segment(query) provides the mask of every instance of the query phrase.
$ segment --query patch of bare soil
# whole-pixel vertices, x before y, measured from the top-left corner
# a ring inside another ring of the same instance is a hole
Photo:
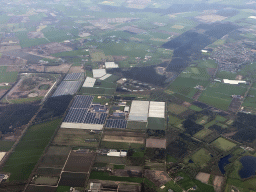
[[[225,178],[221,176],[215,176],[214,183],[213,181],[214,188],[216,192],[221,192],[222,186],[224,184]]]
[[[196,175],[196,179],[202,182],[202,183],[206,183],[207,184],[210,177],[210,174],[201,172],[200,172]]]

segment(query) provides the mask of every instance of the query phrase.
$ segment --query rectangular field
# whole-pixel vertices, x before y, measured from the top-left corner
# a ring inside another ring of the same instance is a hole
[[[100,144],[98,143],[100,139],[101,133],[89,133],[91,132],[87,130],[77,129],[59,129],[59,130],[56,136],[53,141],[53,144],[56,145],[73,146],[77,146],[96,147]]]
[[[63,168],[64,164],[65,164],[66,160],[67,159],[71,149],[69,147],[57,146],[51,146],[47,151],[39,165],[39,167],[45,167],[49,168],[49,167],[58,169]]]
[[[140,129],[144,130],[147,129],[147,122],[142,122],[132,121],[128,121],[127,128],[128,129],[139,129],[142,130]]]
[[[198,132],[193,136],[198,139],[202,139],[208,135],[212,133],[212,131],[208,129],[202,129],[202,130]]]
[[[143,144],[139,143],[135,143],[123,142],[117,142],[105,141],[101,141],[101,148],[114,149],[126,149],[126,150],[130,148],[140,148],[144,147],[144,142]]]
[[[181,105],[175,104],[176,103],[171,103],[168,107],[168,112],[170,112],[176,115],[178,115],[186,111],[187,109],[187,108]]]
[[[207,164],[207,162],[209,162],[211,158],[210,154],[206,149],[202,148],[200,150],[193,154],[191,158],[195,164],[196,164],[202,168],[206,166]]]
[[[102,140],[103,141],[117,142],[126,143],[133,143],[144,144],[144,138],[142,137],[137,137],[121,136],[117,136],[105,135]]]
[[[26,180],[29,176],[35,165],[39,159],[50,140],[54,132],[59,126],[61,122],[61,119],[58,119],[44,123],[31,126],[25,134],[19,143],[16,147],[14,151],[10,156],[3,169],[6,173],[7,172],[11,173],[10,180],[11,181],[22,181]],[[36,139],[36,142],[29,142],[31,141],[35,141]]]
[[[165,119],[163,118],[157,118],[149,117],[148,120],[147,129],[158,130],[165,130]]]
[[[220,149],[224,151],[228,151],[232,149],[232,148],[236,146],[236,144],[230,141],[228,141],[228,140],[221,137],[219,137],[219,138],[212,142],[211,144]]]
[[[95,153],[84,153],[77,151],[78,152],[72,151],[65,166],[64,171],[71,172],[80,172],[89,173],[89,171],[93,164],[95,156]]]

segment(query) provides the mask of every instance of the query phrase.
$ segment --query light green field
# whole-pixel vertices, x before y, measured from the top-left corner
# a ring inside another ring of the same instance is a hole
[[[195,123],[202,125],[206,123],[207,123],[208,117],[209,116],[204,116],[199,119],[195,121],[197,122]]]
[[[198,64],[197,66],[201,68],[216,68],[217,66],[216,62],[213,60],[200,60],[199,59]]]
[[[103,53],[105,52],[92,52],[94,53],[90,53],[91,61],[94,62],[100,62],[106,58],[105,54]]]
[[[0,83],[8,83],[15,82],[17,78],[18,74],[18,72],[6,72],[7,68],[6,66],[1,66],[0,69]]]
[[[191,78],[187,78],[179,77],[169,86],[170,90],[171,90],[177,93],[179,93],[190,98],[192,98],[197,91],[198,90],[193,87],[196,87],[198,85],[204,86],[205,87],[208,83],[208,81],[204,81],[197,79]]]
[[[193,154],[191,158],[193,162],[202,168],[206,166],[207,164],[207,162],[209,162],[211,158],[211,157],[209,153],[206,149],[203,148],[201,149],[195,153]]]
[[[211,144],[220,149],[224,151],[228,151],[235,147],[236,145],[236,144],[230,141],[228,141],[228,140],[221,137],[219,137],[219,138],[212,142]]]
[[[195,111],[202,111],[202,109],[194,105],[192,105],[188,108]]]
[[[200,131],[195,134],[194,137],[198,139],[202,139],[208,135],[212,133],[212,131],[208,129],[204,129]]]
[[[223,110],[227,110],[232,100],[232,95],[244,95],[247,89],[247,86],[243,85],[232,85],[216,82],[213,83],[209,85],[206,89],[201,95],[199,99],[199,101],[210,105]]]
[[[168,107],[168,112],[170,112],[177,115],[182,113],[186,111],[187,109],[187,108],[181,105],[175,104],[176,103],[171,103]]]

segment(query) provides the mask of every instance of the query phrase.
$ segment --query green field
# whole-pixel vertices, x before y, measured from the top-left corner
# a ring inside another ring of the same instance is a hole
[[[43,96],[39,97],[37,97],[23,98],[19,99],[9,100],[10,103],[16,104],[27,103],[41,100],[42,98],[43,100]]]
[[[15,82],[17,80],[18,72],[6,72],[7,68],[6,66],[1,66],[0,69],[0,83],[8,83]]]
[[[202,129],[202,130],[198,132],[193,136],[198,139],[202,139],[208,135],[212,133],[212,131],[208,129]]]
[[[183,127],[182,129],[182,124],[183,120],[178,118],[178,117],[171,115],[169,115],[169,119],[168,124],[178,128],[184,131]]]
[[[23,31],[21,32],[16,32],[16,35],[20,42],[20,46],[23,48],[29,47],[36,46],[43,44],[46,44],[50,42],[47,39],[43,38],[38,38],[32,39],[28,38],[27,31]]]
[[[128,121],[127,125],[127,129],[140,129],[144,130],[147,129],[147,123],[145,122],[129,121]]]
[[[13,141],[1,140],[0,141],[0,152],[5,152],[9,151],[14,143]]]
[[[148,120],[147,129],[158,130],[165,130],[165,119],[163,118],[157,118],[149,117]]]
[[[251,88],[249,92],[247,97],[245,99],[243,103],[243,106],[246,107],[252,108],[256,108],[256,101],[255,96],[256,98],[256,92],[255,88]]]
[[[197,67],[204,68],[216,68],[217,66],[216,62],[213,60],[199,60],[198,63]]]
[[[80,91],[83,94],[98,95],[113,95],[115,93],[116,89],[114,88],[107,88],[107,89],[100,87],[96,88],[92,87],[94,88],[88,87],[82,87]]]
[[[202,148],[200,150],[193,154],[191,158],[195,164],[198,164],[196,165],[202,168],[205,167],[210,160],[211,158],[210,154],[206,149]]]
[[[209,80],[210,76],[208,73],[206,68],[196,67],[189,67],[185,69],[185,71],[180,74],[180,77],[185,78],[191,78],[196,80],[207,81]]]
[[[247,87],[244,85],[232,85],[221,83],[215,82],[208,86],[207,88],[201,95],[199,99],[199,101],[210,105],[223,110],[227,110],[232,100],[232,95],[244,95],[245,91],[246,93]]]
[[[59,126],[61,122],[61,119],[57,119],[52,121],[44,123],[31,126],[22,138],[18,145],[16,147],[14,151],[10,156],[3,169],[6,173],[7,172],[11,173],[10,177],[10,181],[25,181],[29,176],[35,165],[39,159],[50,140],[52,136],[55,131]]]
[[[198,112],[201,111],[202,111],[202,109],[194,105],[192,105],[188,108],[190,109]]]
[[[245,181],[242,181],[239,179],[228,178],[227,180],[227,184],[228,184],[227,188],[231,185],[232,185],[240,189],[241,191],[246,192],[252,192],[256,191],[256,178],[252,178]]]
[[[105,43],[100,45],[99,48],[100,49],[107,55],[126,56],[128,56],[132,58],[139,57],[144,58],[147,53],[146,49],[147,50],[150,47],[144,44],[140,44],[133,42],[126,43],[122,42],[118,43],[112,42],[109,43]]]
[[[184,106],[173,103],[171,103],[168,107],[168,112],[170,112],[177,115],[182,113],[186,111],[188,109]]]
[[[232,148],[236,146],[236,144],[230,141],[228,141],[228,140],[221,137],[219,137],[219,138],[212,142],[211,144],[220,149],[224,151],[228,151],[232,149]]]
[[[70,51],[58,53],[52,54],[52,56],[57,57],[73,57],[81,55],[89,55],[89,52],[84,50],[76,50],[74,51]]]
[[[103,180],[120,181],[125,181],[130,182],[141,183],[143,182],[143,178],[133,177],[124,177],[114,176],[110,176],[107,172],[97,171],[92,171],[90,175],[90,178],[88,179],[96,179]]]
[[[196,87],[198,85],[204,86],[205,87],[208,83],[208,81],[204,81],[196,79],[183,77],[179,77],[169,86],[170,90],[175,91],[173,92],[179,93],[185,96],[192,98],[197,91],[198,90],[193,87]]]

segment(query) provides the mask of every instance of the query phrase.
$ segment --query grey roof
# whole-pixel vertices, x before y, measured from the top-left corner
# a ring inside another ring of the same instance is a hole
[[[96,83],[96,79],[89,77],[87,77],[82,87],[94,87],[95,81]]]
[[[95,78],[99,78],[105,75],[106,75],[106,70],[104,69],[94,69],[93,72],[93,77]]]

